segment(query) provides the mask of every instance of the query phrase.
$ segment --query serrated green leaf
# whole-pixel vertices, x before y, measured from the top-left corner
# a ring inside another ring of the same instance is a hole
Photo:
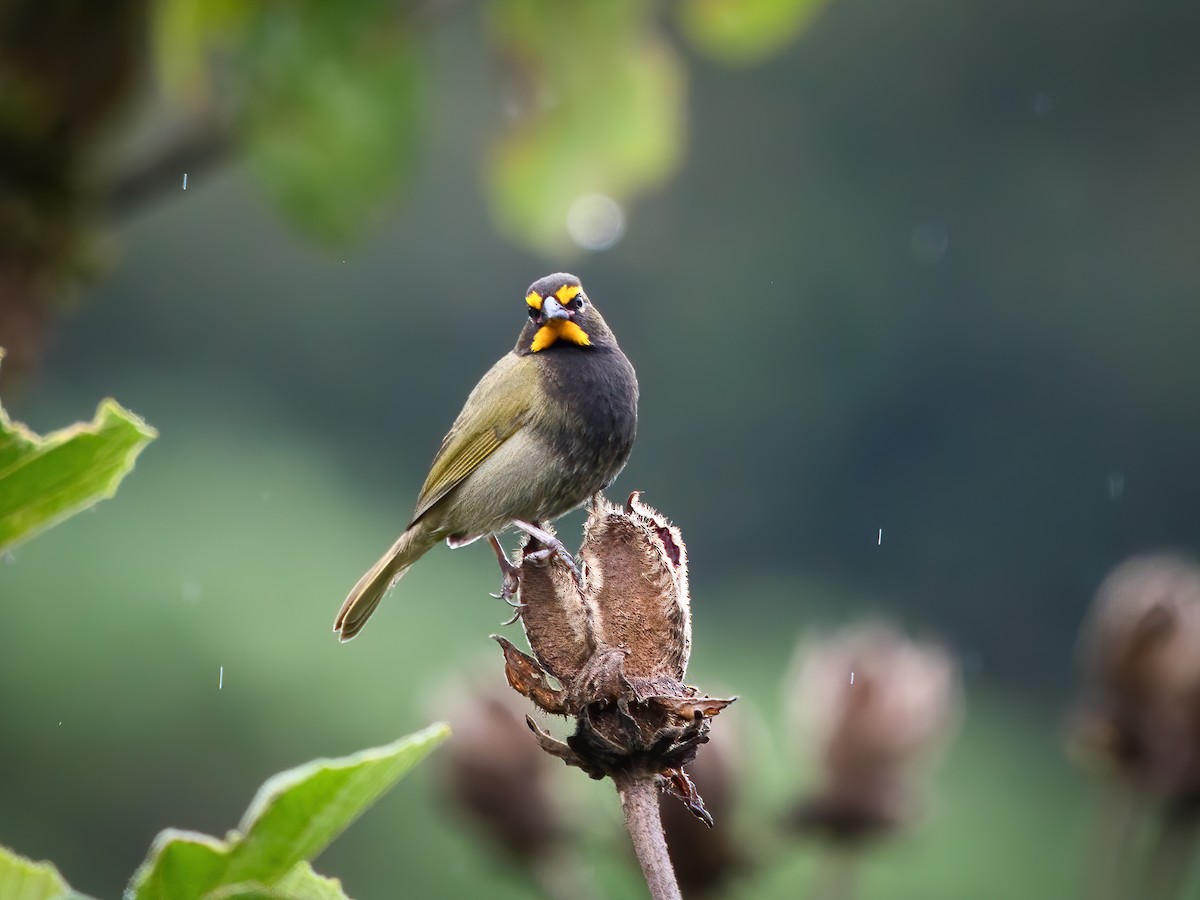
[[[323,849],[450,733],[446,725],[435,725],[393,743],[340,758],[315,760],[272,777],[262,786],[244,816],[239,831],[231,832],[225,841],[200,834],[169,829],[159,835],[126,892],[126,900],[248,900],[252,897],[321,900],[343,896],[338,882],[318,877],[305,863]]]
[[[322,6],[301,5],[287,15],[268,16],[244,50],[244,88],[239,119],[248,162],[266,192],[294,224],[329,242],[346,241],[369,228],[409,174],[416,144],[419,103],[420,67],[416,50],[407,32],[375,4],[361,3],[337,7],[338,17],[330,17]]]
[[[256,883],[233,885],[217,889],[204,896],[204,900],[348,900],[339,880],[318,875],[307,862],[302,862],[272,886]]]
[[[566,221],[570,205],[582,195],[601,194],[623,204],[666,179],[680,163],[684,142],[685,71],[672,47],[660,39],[644,4],[621,2],[598,4],[561,4],[535,0],[504,0],[491,6],[490,24],[494,41],[528,87],[527,109],[495,143],[487,161],[486,180],[497,224],[515,237],[549,253],[561,254],[569,245]]]
[[[313,858],[449,734],[448,726],[436,725],[385,746],[337,759],[319,759],[274,776],[262,786],[244,816],[236,852],[238,865],[252,876],[273,882],[302,860]]]
[[[275,885],[276,890],[282,891],[284,896],[290,900],[345,900],[346,896],[343,890],[339,879],[322,876],[316,873],[306,861],[297,865]]]
[[[72,890],[52,864],[45,862],[35,862],[17,854],[0,844],[0,897],[4,900],[89,900],[84,896]],[[325,900],[314,896],[313,900]]]
[[[699,50],[720,62],[740,64],[757,62],[777,52],[797,37],[825,4],[826,0],[682,0],[678,7],[682,29]]]
[[[115,493],[118,483],[132,468],[137,455],[158,433],[112,399],[102,401],[92,422],[80,423],[41,437],[10,418],[0,406],[0,550],[4,550]]]

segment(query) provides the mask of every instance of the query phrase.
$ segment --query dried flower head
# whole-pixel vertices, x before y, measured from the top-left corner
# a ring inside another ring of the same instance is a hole
[[[536,539],[527,538],[518,555],[521,607],[517,610],[534,656],[521,652],[509,640],[497,637],[504,650],[508,683],[547,712],[576,717],[576,730],[563,744],[528,720],[541,748],[594,777],[655,777],[663,788],[679,796],[695,814],[711,824],[711,820],[683,768],[694,759],[698,746],[708,740],[709,720],[732,701],[713,699],[682,683],[690,651],[691,631],[686,550],[679,531],[660,514],[642,503],[635,492],[622,509],[597,498],[585,527],[580,582],[556,554],[535,563],[526,558],[545,549]],[[551,675],[562,687],[553,687]]]
[[[920,795],[922,777],[950,738],[960,717],[961,697],[958,668],[949,654],[938,645],[912,642],[890,626],[874,625],[851,629],[831,638],[810,642],[799,647],[793,690],[789,691],[793,716],[808,750],[818,758],[819,783],[794,813],[799,827],[820,832],[836,842],[851,843],[899,828],[911,818]]]
[[[1118,566],[1099,587],[1080,642],[1088,699],[1076,722],[1075,746],[1087,759],[1100,763],[1136,784],[1190,808],[1200,801],[1200,565],[1169,553],[1135,557]]]
[[[487,837],[510,857],[532,871],[540,871],[546,862],[560,853],[565,830],[550,781],[552,773],[543,754],[529,740],[516,697],[506,690],[479,685],[470,688],[460,685],[439,706],[448,712],[455,736],[444,756],[446,790],[454,803],[476,822]]]

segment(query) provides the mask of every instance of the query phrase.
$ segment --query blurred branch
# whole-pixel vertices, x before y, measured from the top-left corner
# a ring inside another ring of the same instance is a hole
[[[1143,794],[1126,784],[1115,784],[1109,792],[1103,806],[1096,817],[1091,852],[1085,857],[1084,890],[1082,897],[1094,900],[1115,900],[1125,894],[1129,878],[1130,861],[1136,852],[1137,825],[1142,808]]]
[[[167,190],[183,190],[184,175],[191,177],[209,171],[226,162],[235,150],[229,127],[216,115],[209,113],[182,127],[154,151],[125,170],[117,173],[103,193],[103,205],[111,215],[118,217],[128,216]]]

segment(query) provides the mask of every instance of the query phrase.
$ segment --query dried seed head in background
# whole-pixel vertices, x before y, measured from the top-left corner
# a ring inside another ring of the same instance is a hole
[[[805,752],[813,755],[818,762],[819,782],[795,810],[794,820],[801,829],[815,831],[837,842],[851,844],[898,828],[909,822],[919,805],[924,777],[957,728],[962,705],[959,669],[948,652],[938,645],[914,642],[887,625],[872,625],[849,629],[833,637],[805,642],[798,649],[792,682],[785,694]]]
[[[747,749],[744,744],[745,708],[726,713],[718,730],[711,732],[709,742],[688,768],[689,774],[712,816],[724,827],[709,828],[672,799],[663,798],[661,816],[667,844],[683,894],[687,897],[716,896],[724,893],[732,878],[747,871],[752,861],[739,839],[738,829],[728,827],[744,793]]]
[[[1080,642],[1087,700],[1075,723],[1073,744],[1080,755],[1143,788],[1163,796],[1178,806],[1192,808],[1200,801],[1200,565],[1169,553],[1135,557],[1118,566],[1099,587]]]
[[[479,684],[472,686],[458,685],[439,703],[439,713],[450,720],[455,737],[448,744],[443,759],[447,794],[474,821],[489,839],[517,863],[538,875],[561,853],[565,829],[550,781],[554,774],[544,754],[531,743],[516,696],[507,691]]]
[[[658,776],[664,788],[679,796],[697,816],[712,824],[683,767],[692,761],[700,744],[706,742],[710,718],[733,701],[713,699],[682,683],[690,651],[691,630],[686,551],[679,531],[656,511],[641,503],[635,492],[622,509],[597,498],[585,528],[580,585],[557,555],[542,563],[525,563],[526,556],[544,549],[534,538],[520,548],[520,617],[534,656],[522,653],[510,641],[497,636],[504,650],[509,684],[548,712],[576,717],[576,731],[564,744],[526,720],[543,749],[593,776]],[[554,676],[562,688],[553,687],[548,676]]]

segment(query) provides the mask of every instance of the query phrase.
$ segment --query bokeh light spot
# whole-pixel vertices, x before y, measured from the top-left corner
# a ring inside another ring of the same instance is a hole
[[[594,193],[581,195],[574,200],[568,210],[566,221],[568,232],[575,243],[588,250],[600,251],[609,249],[617,244],[623,236],[625,228],[625,215],[620,205],[609,196]]]

